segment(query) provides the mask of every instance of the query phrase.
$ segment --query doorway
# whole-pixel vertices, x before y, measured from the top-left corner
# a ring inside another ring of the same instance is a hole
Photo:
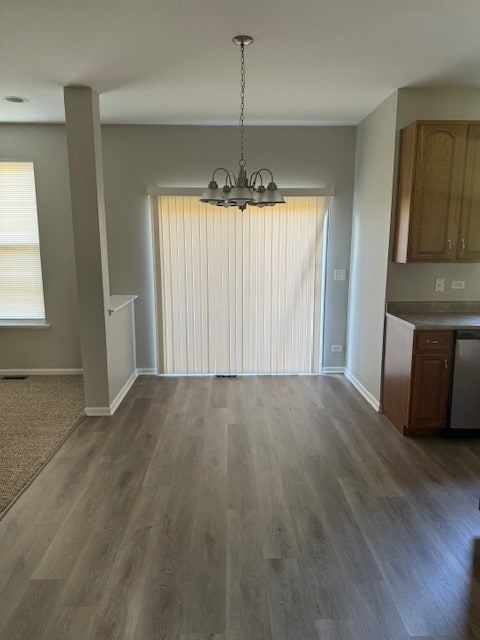
[[[319,372],[322,325],[323,291],[324,231],[329,198],[313,196],[288,197],[286,204],[278,207],[247,207],[246,211],[200,203],[195,196],[157,196],[154,214],[157,313],[158,373],[174,375],[253,374],[303,374]]]

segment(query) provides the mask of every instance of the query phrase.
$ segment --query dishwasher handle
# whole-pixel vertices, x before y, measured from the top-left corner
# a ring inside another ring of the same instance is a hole
[[[470,329],[472,330],[458,330],[456,333],[456,339],[459,340],[480,340],[480,330]]]

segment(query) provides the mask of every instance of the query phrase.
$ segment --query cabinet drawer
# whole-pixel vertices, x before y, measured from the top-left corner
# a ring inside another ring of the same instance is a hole
[[[415,347],[417,352],[443,352],[448,353],[451,351],[453,340],[453,331],[417,331],[415,338]]]

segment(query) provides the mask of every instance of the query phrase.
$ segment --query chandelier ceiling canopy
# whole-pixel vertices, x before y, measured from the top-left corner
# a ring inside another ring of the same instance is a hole
[[[233,42],[240,46],[241,75],[240,80],[240,116],[239,120],[240,140],[240,154],[238,175],[222,167],[215,169],[207,188],[201,196],[200,201],[219,206],[237,206],[241,211],[245,210],[247,204],[260,207],[281,204],[285,202],[274,181],[272,172],[266,168],[255,170],[249,177],[246,172],[245,147],[245,87],[246,83],[245,64],[245,46],[253,44],[253,38],[245,35],[240,35],[233,38]],[[222,189],[219,186],[215,176],[220,173],[224,179],[224,185]]]

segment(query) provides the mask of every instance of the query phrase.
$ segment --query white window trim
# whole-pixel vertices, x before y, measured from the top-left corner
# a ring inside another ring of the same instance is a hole
[[[23,328],[36,329],[34,328],[41,329],[49,328],[52,325],[45,320],[23,319],[16,320],[14,319],[0,319],[0,329],[16,329]]]

